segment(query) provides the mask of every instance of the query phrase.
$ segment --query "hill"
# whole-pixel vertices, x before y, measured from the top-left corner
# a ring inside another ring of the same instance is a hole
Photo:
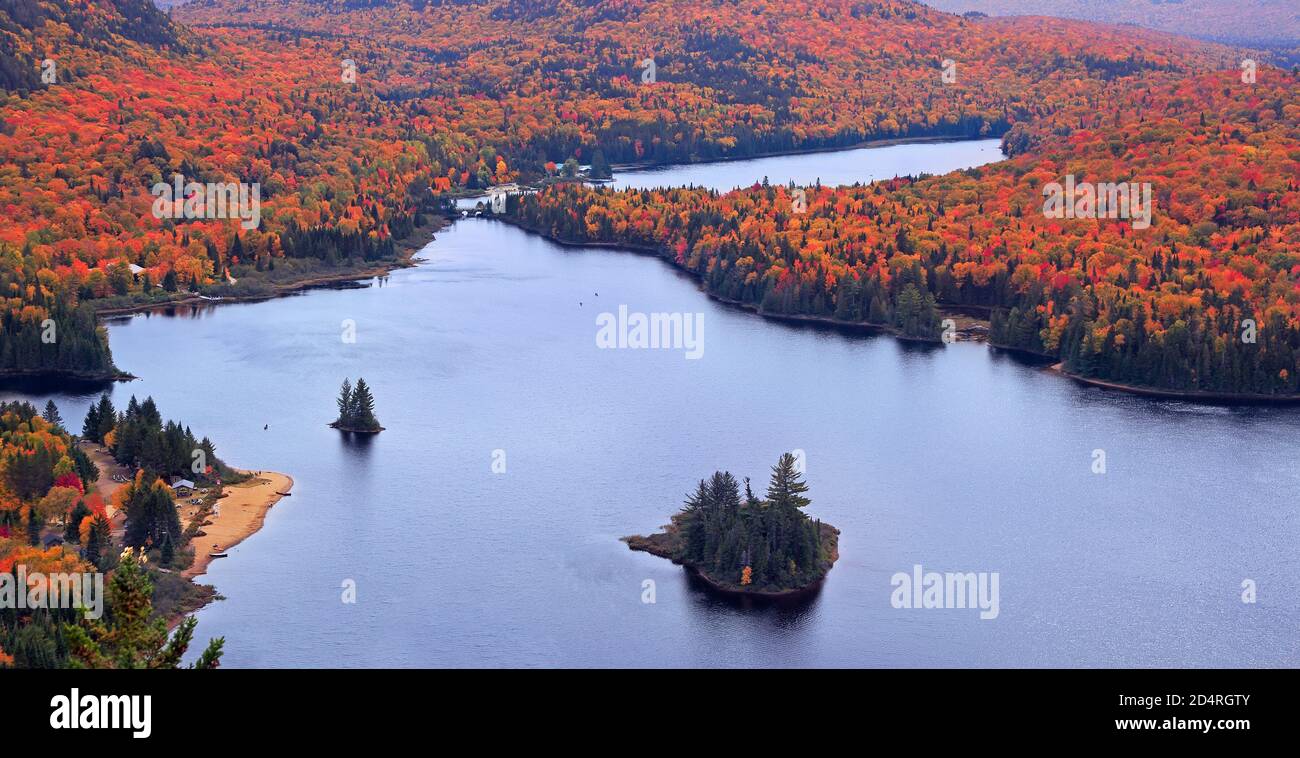
[[[7,88],[0,105],[0,202],[9,223],[0,228],[0,277],[6,331],[41,352],[38,328],[51,308],[122,308],[203,295],[259,295],[292,281],[369,270],[396,260],[402,241],[416,238],[443,200],[501,182],[544,178],[557,163],[687,161],[836,146],[897,137],[1003,135],[1018,125],[1113,99],[1110,94],[1238,64],[1230,50],[1148,31],[1045,18],[968,20],[905,1],[616,0],[612,2],[481,0],[442,3],[419,0],[201,0],[176,9],[171,20],[136,0],[39,0],[38,11],[0,14],[17,70],[39,71],[51,55],[58,76],[34,89],[28,78]],[[159,213],[155,189],[175,180],[257,191],[257,216]],[[8,363],[11,370],[76,365],[73,355],[37,355],[25,348]]]
[[[1274,46],[1280,43],[1300,44],[1300,7],[1292,0],[925,0],[926,4],[953,13],[982,13],[992,16],[1046,16],[1112,23],[1131,24],[1162,31],[1235,44]]]

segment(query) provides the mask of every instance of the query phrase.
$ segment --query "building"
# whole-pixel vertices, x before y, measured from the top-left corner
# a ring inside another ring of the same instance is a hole
[[[187,495],[192,494],[196,487],[195,483],[189,480],[176,477],[170,483],[171,488],[179,495]]]

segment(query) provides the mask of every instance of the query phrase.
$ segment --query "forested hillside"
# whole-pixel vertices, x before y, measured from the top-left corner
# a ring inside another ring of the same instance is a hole
[[[1001,342],[1064,357],[1080,372],[1128,376],[1133,368],[1094,368],[1083,351],[1083,322],[1103,331],[1132,304],[1103,290],[1130,293],[1148,266],[1140,292],[1164,302],[1143,324],[1189,325],[1188,353],[1209,349],[1230,321],[1250,311],[1265,325],[1286,283],[1291,209],[1294,126],[1285,72],[1264,68],[1257,87],[1234,81],[1241,62],[1232,50],[1153,32],[1045,18],[966,19],[906,1],[645,0],[520,2],[516,0],[199,0],[176,9],[172,21],[132,0],[40,0],[0,13],[5,52],[27,72],[8,81],[0,112],[0,209],[0,265],[5,339],[0,371],[110,367],[107,346],[83,310],[167,301],[189,294],[255,294],[281,283],[389,262],[447,198],[506,181],[543,179],[561,164],[686,161],[845,145],[884,138],[1002,136],[1014,162],[947,178],[814,193],[802,224],[824,224],[791,237],[757,191],[744,200],[688,194],[616,201],[627,206],[723,204],[754,270],[708,273],[715,291],[771,310],[880,321],[916,337],[934,335],[934,303],[1000,305],[994,331]],[[1069,249],[1053,225],[1032,217],[1034,183],[1095,171],[1103,181],[1152,176],[1161,212],[1143,234],[1106,224],[1059,223],[1087,238]],[[150,187],[176,178],[260,188],[260,218],[250,227],[237,218],[159,218]],[[1176,387],[1234,387],[1253,392],[1290,391],[1298,372],[1273,348],[1249,374],[1188,364],[1141,371],[1143,382]],[[561,232],[682,246],[684,264],[697,269],[718,252],[695,231],[660,233],[643,217],[632,232],[587,231],[585,207],[534,209]],[[1081,288],[1049,299],[1023,286],[1029,261]],[[71,343],[41,341],[40,327],[53,314]],[[1239,272],[1252,285],[1233,299],[1219,269]],[[601,193],[568,188],[565,202],[608,204]],[[829,274],[815,283],[773,288],[763,282],[814,276],[809,269]],[[1122,280],[1096,281],[1094,265],[1125,266]],[[1132,363],[1133,339],[1105,359]],[[1086,312],[1066,325],[1060,310],[1073,301]],[[735,230],[699,219],[722,242]],[[795,265],[805,244],[818,266]],[[43,81],[47,59],[56,63],[54,80]],[[1238,260],[1244,248],[1262,269]],[[840,267],[856,271],[849,290]]]
[[[559,238],[646,245],[700,277],[709,292],[777,314],[796,314],[883,325],[910,336],[936,338],[941,334],[937,304],[990,307],[993,342],[1064,360],[1066,369],[1082,376],[1174,390],[1271,395],[1300,393],[1300,76],[1267,68],[1256,85],[1243,85],[1236,73],[1203,75],[1155,87],[1136,85],[1123,98],[1064,110],[1012,131],[1004,139],[1012,160],[941,177],[899,180],[849,188],[759,186],[723,195],[699,189],[628,191],[566,186],[523,197],[511,206],[523,224]],[[1154,206],[1148,229],[1130,219],[1054,218],[1044,213],[1044,187],[1068,174],[1094,182],[1149,183]],[[806,195],[806,212],[797,212],[795,191]]]

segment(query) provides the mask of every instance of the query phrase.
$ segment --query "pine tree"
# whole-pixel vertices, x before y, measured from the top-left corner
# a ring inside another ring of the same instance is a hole
[[[96,442],[102,442],[105,436],[114,429],[118,421],[116,411],[107,393],[104,393],[101,397],[96,413],[98,422],[97,432],[94,438]]]
[[[43,520],[34,505],[29,507],[28,522],[28,534],[29,544],[35,546],[40,544],[40,539],[41,531],[44,525]]]
[[[175,556],[173,542],[170,534],[164,534],[162,542],[161,553],[161,561],[164,566],[171,566]]]
[[[810,503],[810,499],[803,497],[802,493],[808,491],[808,486],[802,479],[802,474],[797,471],[797,460],[793,454],[785,452],[773,468],[767,495],[769,501],[775,505],[787,507],[800,508],[804,507]]]
[[[379,424],[374,412],[374,401],[368,386],[363,378],[359,378],[354,389],[352,399],[352,427],[356,429],[369,430],[379,429]]]
[[[88,531],[87,544],[83,551],[83,557],[98,569],[104,569],[103,551],[110,542],[111,527],[104,515],[100,514],[95,516]]]
[[[750,583],[756,588],[787,587],[812,581],[824,573],[819,525],[799,510],[811,502],[802,494],[809,489],[797,469],[797,460],[793,454],[784,454],[774,467],[767,501],[757,500],[746,478],[743,499],[737,480],[728,472],[716,472],[710,479],[700,482],[695,492],[688,497],[682,513],[674,519],[679,526],[678,558],[693,563],[709,575],[733,584],[748,566]]]
[[[42,414],[42,418],[47,422],[54,426],[61,427],[63,423],[63,420],[56,405],[52,399],[48,401]]]
[[[350,426],[352,419],[352,398],[353,392],[350,380],[344,379],[337,402],[339,413],[338,417],[335,423],[341,426]]]
[[[591,178],[596,179],[607,179],[613,176],[611,170],[603,151],[599,148],[596,148],[593,154],[591,163],[590,174]]]
[[[128,550],[114,572],[107,588],[107,606],[113,610],[110,617],[66,627],[72,667],[102,669],[173,669],[181,667],[181,661],[191,641],[197,620],[192,616],[186,619],[169,635],[165,619],[154,617],[152,603],[153,585],[144,566],[144,557]],[[217,668],[225,638],[216,638],[211,641],[199,660],[191,668]]]
[[[98,435],[99,423],[98,406],[92,404],[89,409],[83,425],[82,433],[81,435],[83,439],[95,442],[101,441]]]
[[[73,510],[66,527],[64,536],[65,542],[76,544],[80,544],[80,524],[85,517],[89,516],[91,512],[86,506],[83,500],[79,500]]]

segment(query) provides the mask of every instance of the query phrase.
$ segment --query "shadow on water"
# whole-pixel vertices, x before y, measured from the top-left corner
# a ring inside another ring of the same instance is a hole
[[[777,597],[719,592],[690,570],[682,568],[693,606],[700,610],[712,610],[724,608],[767,616],[779,626],[786,626],[794,623],[814,609],[820,598],[824,582],[795,595]]]
[[[103,392],[111,392],[116,382],[109,380],[90,380],[51,375],[35,375],[29,376],[0,378],[0,392],[12,392],[17,394],[42,396],[50,394],[62,394],[77,397],[95,396]]]
[[[342,448],[353,457],[364,462],[370,458],[376,435],[350,432],[338,432]]]

